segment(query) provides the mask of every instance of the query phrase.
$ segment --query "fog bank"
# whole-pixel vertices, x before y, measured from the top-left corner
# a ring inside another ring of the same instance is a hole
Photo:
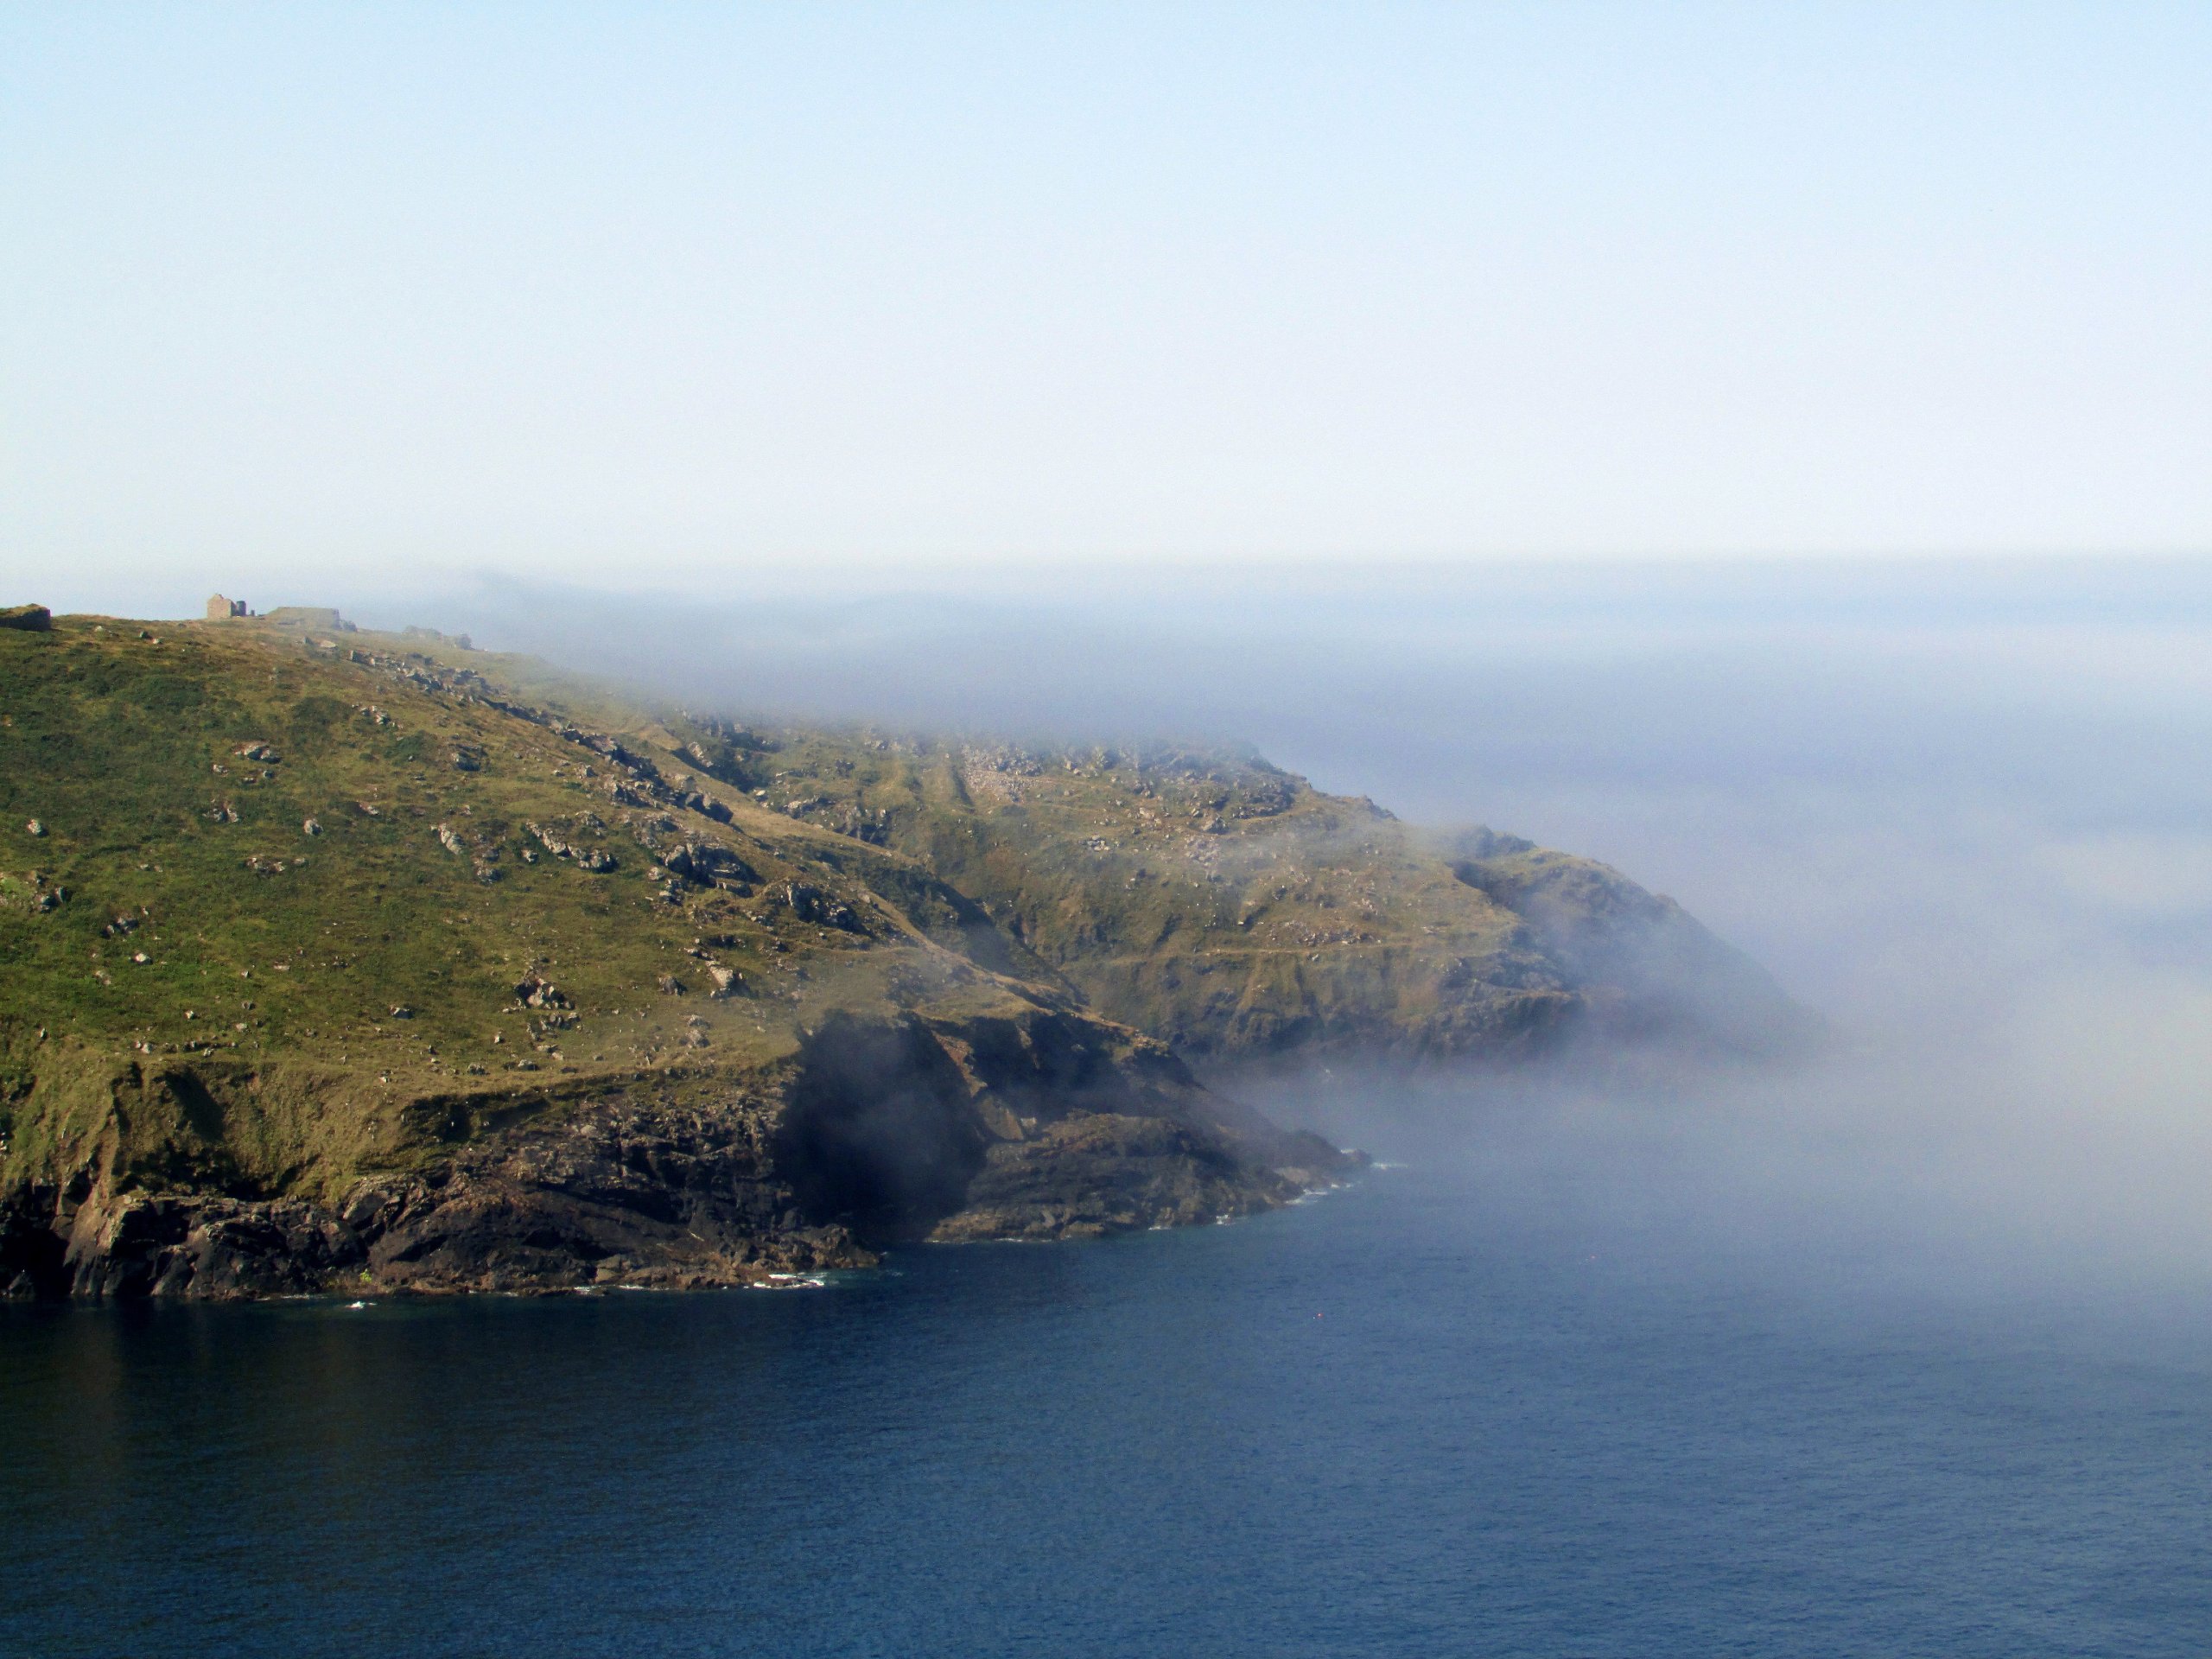
[[[1412,1157],[1525,1160],[1529,1190],[1615,1217],[1642,1211],[1706,1235],[2002,1264],[2031,1276],[2086,1262],[2196,1272],[2212,1254],[2212,563],[2036,563],[1555,566],[1185,575],[1138,566],[1051,587],[989,573],[707,606],[502,588],[448,594],[374,620],[468,628],[483,642],[648,682],[696,707],[1060,737],[1161,735],[1251,740],[1275,762],[1431,823],[1481,823],[1605,860],[1678,899],[1834,1022],[1840,1046],[1815,1071],[1789,1079],[1674,1076],[1600,1097],[1436,1080],[1427,1112],[1317,1077],[1300,1107],[1336,1131]]]

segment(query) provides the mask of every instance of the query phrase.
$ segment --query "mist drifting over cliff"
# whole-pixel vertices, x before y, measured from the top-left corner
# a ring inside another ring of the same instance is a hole
[[[2196,562],[1599,564],[1370,571],[1125,569],[1048,583],[987,569],[912,580],[856,576],[700,601],[627,600],[497,585],[435,600],[436,619],[492,643],[649,682],[701,707],[1065,737],[1249,739],[1277,763],[1427,823],[1483,823],[1612,862],[1752,954],[1834,1027],[1827,1055],[1790,1075],[1646,1071],[1598,1086],[1432,1077],[1420,1086],[1316,1075],[1281,1090],[1277,1104],[1383,1154],[1461,1164],[1485,1202],[1531,1204],[1561,1224],[1635,1232],[1648,1246],[1827,1262],[1837,1269],[2074,1281],[2080,1273],[2203,1272],[2212,1244],[2212,566]]]

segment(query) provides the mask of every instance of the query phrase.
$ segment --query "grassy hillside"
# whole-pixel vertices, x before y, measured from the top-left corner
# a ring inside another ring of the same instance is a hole
[[[972,906],[903,860],[768,811],[709,779],[677,791],[554,730],[421,681],[429,662],[368,635],[329,650],[247,626],[136,625],[71,619],[45,634],[0,632],[0,1021],[158,1052],[222,1051],[260,1060],[311,1050],[354,1070],[416,1081],[503,1069],[626,1065],[706,1043],[738,1057],[785,1052],[812,1012],[880,999],[912,1005],[973,956],[1008,965]]]
[[[991,961],[1030,980],[1064,983],[1100,1011],[1218,1065],[1353,1052],[1410,1058],[1520,1058],[1584,1034],[1739,1053],[1770,1053],[1803,1042],[1812,1024],[1755,964],[1714,938],[1679,907],[1604,865],[1482,829],[1444,834],[1408,826],[1368,799],[1329,796],[1249,753],[1152,744],[1081,748],[1020,746],[859,728],[767,726],[645,705],[622,688],[593,687],[520,658],[447,654],[447,664],[576,721],[613,731],[663,763],[728,785],[771,816],[905,855],[976,903],[994,928]]]

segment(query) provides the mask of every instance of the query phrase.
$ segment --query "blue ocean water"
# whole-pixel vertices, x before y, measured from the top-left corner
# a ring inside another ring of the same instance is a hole
[[[1936,1294],[1636,1249],[1630,1237],[1433,1173],[1378,1170],[1351,1189],[1238,1225],[1081,1244],[911,1250],[819,1291],[451,1301],[0,1310],[0,1651],[10,1655],[1873,1655],[2201,1654],[2212,1647],[2212,1339],[2175,1308]]]

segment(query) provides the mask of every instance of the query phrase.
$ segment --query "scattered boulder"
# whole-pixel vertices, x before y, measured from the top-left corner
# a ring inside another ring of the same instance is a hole
[[[574,1006],[568,995],[553,984],[533,974],[524,976],[513,988],[516,998],[526,1007],[540,1008],[568,1008]]]
[[[318,818],[311,816],[304,820],[302,825],[303,832],[309,836],[319,836],[322,832],[322,827]]]
[[[661,857],[662,865],[672,874],[702,886],[716,886],[748,892],[761,879],[756,870],[733,851],[711,842],[686,842]]]
[[[688,988],[673,975],[664,974],[657,977],[657,987],[664,994],[674,995],[687,995]]]
[[[817,888],[804,883],[787,883],[782,895],[786,905],[800,920],[855,932],[864,931],[852,910]]]
[[[575,845],[563,839],[545,826],[531,823],[525,826],[550,853],[557,857],[572,860],[580,868],[593,873],[606,873],[617,868],[615,859],[603,850]]]
[[[727,823],[731,821],[731,810],[720,800],[696,791],[678,794],[678,804],[715,822]]]
[[[42,821],[37,818],[31,818],[26,825],[26,832],[33,837],[42,837],[47,832]]]

